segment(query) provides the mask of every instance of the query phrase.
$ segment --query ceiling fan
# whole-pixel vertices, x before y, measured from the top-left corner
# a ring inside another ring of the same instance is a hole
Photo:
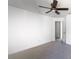
[[[63,11],[70,9],[68,8],[57,8],[58,1],[57,0],[53,0],[53,3],[51,3],[51,8],[50,7],[40,6],[39,4],[39,7],[49,9],[51,10],[48,11],[44,13],[49,13],[53,10],[55,10],[55,13],[59,15],[61,13],[57,11],[60,10],[65,10]]]

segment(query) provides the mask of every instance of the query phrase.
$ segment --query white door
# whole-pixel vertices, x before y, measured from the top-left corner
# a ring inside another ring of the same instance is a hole
[[[65,20],[63,21],[62,22],[62,38],[63,42],[67,43],[66,42],[66,20]]]

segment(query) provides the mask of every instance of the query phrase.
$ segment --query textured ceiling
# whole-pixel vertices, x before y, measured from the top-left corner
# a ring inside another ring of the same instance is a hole
[[[44,15],[57,16],[59,17],[67,15],[69,12],[70,14],[71,8],[71,0],[58,0],[59,2],[58,3],[58,7],[65,7],[69,8],[69,11],[59,11],[62,13],[60,15],[56,15],[53,11],[51,13],[47,14],[44,13],[49,10],[47,9],[39,8],[38,5],[41,5],[50,7],[50,3],[54,1],[52,0],[8,0],[8,4],[11,6],[12,6],[23,9],[29,11],[36,13],[44,14]]]

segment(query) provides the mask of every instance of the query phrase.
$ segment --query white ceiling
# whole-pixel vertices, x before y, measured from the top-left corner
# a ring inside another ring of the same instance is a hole
[[[49,10],[47,9],[39,8],[38,5],[41,5],[50,7],[50,3],[54,1],[52,0],[8,0],[8,4],[11,6],[12,6],[23,9],[33,12],[43,14],[45,14],[46,16],[45,12]],[[70,13],[71,9],[71,0],[58,0],[59,2],[58,3],[58,7],[65,7],[69,8],[69,11],[60,11],[61,13],[61,15],[58,16],[62,16],[69,14],[67,13]],[[57,16],[59,15],[57,15],[53,12],[52,12],[48,14],[47,15],[51,15],[49,16],[53,15],[51,16]]]

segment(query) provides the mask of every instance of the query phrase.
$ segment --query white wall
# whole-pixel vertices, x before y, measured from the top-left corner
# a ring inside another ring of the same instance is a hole
[[[8,43],[9,47],[9,54],[15,53],[20,51],[34,47],[48,42],[55,40],[54,35],[55,35],[54,26],[53,28],[54,24],[53,19],[48,17],[49,16],[45,16],[43,15],[37,14],[30,12],[17,8],[10,6],[9,5],[9,9],[7,10],[9,10],[8,17],[9,18],[8,23],[8,28],[9,26],[8,31],[9,36],[8,34],[9,42],[8,40],[9,45]],[[51,22],[53,25],[51,30]],[[51,32],[52,30],[52,34]]]
[[[67,15],[66,20],[66,42],[67,44],[71,44],[71,15]]]

